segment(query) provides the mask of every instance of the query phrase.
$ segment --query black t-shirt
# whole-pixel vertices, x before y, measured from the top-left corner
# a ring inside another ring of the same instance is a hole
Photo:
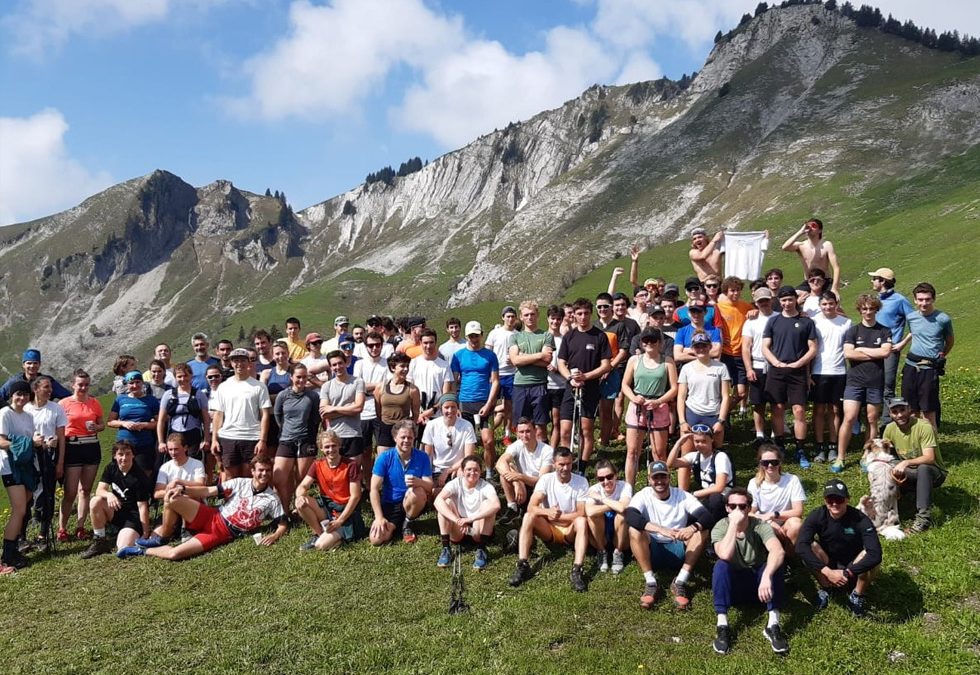
[[[627,358],[622,361],[617,369],[624,372],[629,358],[628,357],[633,354],[629,350],[633,340],[640,332],[640,326],[636,321],[628,317],[622,320],[613,320],[607,330],[613,331],[617,336],[619,348],[628,350]]]
[[[830,514],[826,506],[821,506],[809,514],[802,526],[796,548],[797,553],[811,569],[820,570],[824,564],[812,550],[811,546],[815,540],[829,556],[832,568],[843,566],[850,566],[851,571],[857,575],[871,569],[880,564],[882,557],[881,545],[876,529],[871,521],[865,514],[853,507],[848,506],[846,512],[839,520],[835,520]],[[865,557],[856,565],[849,565],[861,551],[865,551]]]
[[[599,367],[602,359],[611,360],[612,356],[610,344],[605,332],[594,324],[586,331],[581,331],[576,328],[568,332],[563,339],[559,349],[558,358],[564,360],[569,370],[578,368],[583,374]]]
[[[815,325],[809,317],[801,314],[794,317],[785,317],[781,313],[772,315],[764,330],[763,338],[771,338],[770,350],[782,363],[789,363],[800,359],[808,350],[808,340],[816,341],[818,337]]]
[[[135,509],[138,501],[148,501],[152,495],[155,485],[147,475],[134,464],[127,474],[123,474],[114,460],[106,465],[102,473],[101,482],[110,485],[112,491],[120,501],[123,509]]]
[[[880,389],[884,388],[884,359],[875,359],[868,361],[849,361],[850,368],[847,373],[846,383],[850,386]],[[876,322],[871,328],[859,322],[851,327],[846,333],[844,339],[844,344],[849,344],[856,348],[860,347],[871,348],[880,348],[883,344],[891,342],[891,330]]]
[[[673,353],[674,339],[662,332],[662,336],[660,346],[660,350],[661,354],[672,359]],[[640,336],[636,335],[630,340],[629,353],[630,356],[642,354],[644,353]]]

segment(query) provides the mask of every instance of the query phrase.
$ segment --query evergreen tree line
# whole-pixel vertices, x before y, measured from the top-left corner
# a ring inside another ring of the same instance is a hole
[[[365,179],[365,184],[371,184],[377,182],[383,182],[388,186],[392,185],[396,177],[404,177],[421,170],[424,166],[422,161],[418,156],[401,163],[397,172],[391,166],[387,166],[376,172],[369,173]]]

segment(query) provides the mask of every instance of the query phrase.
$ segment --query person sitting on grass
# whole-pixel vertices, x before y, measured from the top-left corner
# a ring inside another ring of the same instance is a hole
[[[715,521],[699,500],[690,493],[670,486],[670,470],[665,462],[654,462],[648,469],[649,486],[634,494],[624,515],[630,527],[629,535],[632,553],[644,575],[645,585],[640,600],[641,607],[648,609],[655,604],[659,592],[655,570],[664,568],[678,572],[670,586],[677,609],[687,609],[690,605],[686,583],[708,540],[707,531]]]
[[[845,484],[838,479],[833,479],[824,486],[824,505],[811,512],[803,523],[795,550],[819,584],[816,607],[820,611],[828,607],[831,591],[853,589],[847,597],[847,606],[855,616],[863,616],[866,610],[865,594],[878,571],[882,558],[881,544],[876,528],[867,515],[849,505],[849,493]]]
[[[590,534],[591,543],[598,552],[601,573],[611,570],[613,574],[620,574],[624,567],[623,552],[629,544],[628,526],[623,515],[633,495],[632,484],[619,479],[615,465],[609,459],[600,459],[596,465],[596,477],[598,482],[589,489],[585,508]],[[611,564],[608,549],[609,542],[612,546]]]
[[[523,518],[518,536],[518,559],[516,568],[509,582],[512,587],[517,587],[531,578],[532,572],[528,559],[536,536],[547,544],[574,545],[574,560],[570,579],[573,590],[583,592],[587,590],[582,568],[586,556],[589,538],[588,524],[585,515],[585,503],[589,486],[586,478],[572,472],[574,456],[570,449],[560,446],[554,453],[554,472],[546,474],[537,481],[526,513]]]
[[[155,499],[162,500],[167,490],[182,485],[189,487],[205,485],[206,474],[203,462],[189,456],[184,434],[180,432],[171,432],[166,439],[166,447],[171,459],[163,464],[158,471],[153,495]]]
[[[178,485],[167,491],[164,500],[163,522],[158,532],[119,551],[119,557],[147,555],[174,561],[186,559],[204,553],[255,531],[268,519],[277,524],[275,532],[261,537],[259,544],[269,546],[278,541],[288,531],[288,522],[278,497],[271,485],[273,461],[264,454],[256,454],[250,462],[252,478],[232,478],[213,486],[192,486]],[[164,539],[172,535],[179,517],[184,519],[187,528],[195,533],[193,537],[175,547],[163,546]],[[199,501],[210,497],[220,497],[225,501],[217,509]]]
[[[106,536],[106,525],[111,524],[119,530],[115,541],[119,557],[123,557],[123,551],[132,546],[140,536],[150,536],[149,502],[153,489],[151,480],[142,469],[135,466],[135,455],[133,447],[128,441],[117,441],[113,446],[113,461],[106,465],[90,504],[90,512],[93,525],[94,537],[90,545],[80,556],[85,559],[112,552],[113,544]]]
[[[471,539],[477,548],[473,565],[474,570],[483,571],[487,565],[486,543],[493,535],[494,517],[500,509],[500,502],[493,486],[481,478],[483,468],[481,459],[472,454],[464,458],[461,465],[461,475],[448,482],[433,502],[437,512],[442,548],[437,564],[441,568],[449,567],[454,557],[449,543],[458,544],[467,538]]]
[[[500,521],[512,523],[521,517],[521,508],[526,506],[530,492],[534,489],[541,477],[554,470],[554,451],[552,447],[537,438],[535,426],[530,418],[520,417],[517,424],[517,434],[518,440],[510,445],[497,461],[496,467],[501,479],[501,484],[507,504],[506,510]]]
[[[763,443],[757,452],[759,465],[756,475],[749,483],[748,491],[752,498],[751,515],[769,524],[781,542],[787,555],[794,555],[801,525],[806,497],[802,484],[798,477],[792,474],[782,472],[783,453],[775,444]]]
[[[477,441],[476,433],[473,425],[460,416],[458,397],[455,393],[444,393],[438,400],[442,415],[430,420],[425,426],[422,438],[422,447],[429,456],[433,466],[433,496],[437,494],[449,481],[456,477],[465,457],[475,452]]]
[[[370,486],[370,498],[374,519],[370,529],[369,538],[373,545],[384,545],[400,532],[404,543],[413,543],[418,539],[411,522],[424,510],[433,486],[431,462],[424,451],[414,448],[416,426],[411,419],[403,419],[395,422],[390,430],[396,445],[380,453],[375,461]]]
[[[696,488],[692,493],[711,512],[713,526],[715,521],[725,517],[725,498],[734,485],[735,474],[730,457],[724,450],[713,448],[713,428],[705,424],[699,423],[692,426],[690,433],[682,433],[668,456],[667,464],[670,469],[678,469],[678,487],[684,491],[690,491],[692,473]],[[681,450],[690,438],[693,444],[693,450],[679,457]]]
[[[717,633],[713,647],[718,654],[726,654],[730,649],[731,637],[727,614],[730,607],[737,603],[751,604],[762,603],[768,611],[768,621],[763,633],[776,654],[786,654],[790,649],[779,624],[779,611],[784,599],[784,549],[770,525],[749,514],[753,498],[745,489],[736,487],[729,492],[726,502],[727,516],[716,523],[711,532],[711,541],[718,559],[713,568],[712,587],[714,605],[717,616]]]
[[[367,532],[360,510],[360,504],[362,495],[360,458],[348,458],[341,455],[342,440],[334,430],[326,429],[320,433],[319,444],[324,456],[313,463],[308,472],[295,490],[295,509],[310,528],[312,533],[308,541],[300,546],[300,550],[330,550],[345,542],[352,542],[364,538]],[[316,483],[320,498],[309,497],[309,490]]]

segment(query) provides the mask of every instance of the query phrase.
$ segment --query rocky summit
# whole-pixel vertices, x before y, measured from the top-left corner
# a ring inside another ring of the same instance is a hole
[[[650,246],[685,237],[693,226],[747,228],[763,214],[833,213],[838,204],[881,189],[902,190],[900,182],[937,172],[947,161],[974,150],[980,140],[980,59],[938,50],[866,27],[820,5],[803,5],[765,11],[718,40],[699,73],[679,81],[661,80],[614,87],[595,85],[562,106],[492,132],[405,175],[387,175],[295,213],[283,199],[249,193],[221,180],[197,189],[164,170],[119,184],[58,215],[0,229],[0,369],[15,370],[26,342],[42,349],[51,370],[80,362],[103,373],[119,350],[146,347],[159,336],[184,343],[195,328],[223,329],[244,309],[273,301],[288,309],[290,294],[315,293],[325,306],[387,307],[390,312],[438,311],[491,299],[530,296],[548,300],[559,296],[574,280],[621,253],[634,240]]]

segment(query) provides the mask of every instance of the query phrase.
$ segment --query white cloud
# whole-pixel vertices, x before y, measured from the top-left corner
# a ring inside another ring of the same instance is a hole
[[[743,13],[754,10],[757,0],[737,2],[730,0],[673,0],[669,2],[651,2],[647,0],[597,0],[596,17],[592,25],[596,34],[611,44],[627,49],[649,48],[655,44],[658,38],[669,35],[680,39],[692,49],[699,49],[711,41],[718,29],[727,30],[735,26]]]
[[[853,5],[868,4],[878,7],[886,17],[890,13],[897,19],[903,22],[910,19],[921,28],[930,27],[939,32],[957,30],[962,34],[966,33],[980,38],[980,4],[974,0],[933,0],[926,2],[919,0],[881,0],[863,3],[852,1]]]
[[[62,114],[55,109],[46,109],[26,118],[0,117],[0,212],[0,226],[43,216],[74,205],[84,198],[112,184],[113,180],[107,172],[90,170],[71,157],[64,142],[64,137],[69,127]]]

